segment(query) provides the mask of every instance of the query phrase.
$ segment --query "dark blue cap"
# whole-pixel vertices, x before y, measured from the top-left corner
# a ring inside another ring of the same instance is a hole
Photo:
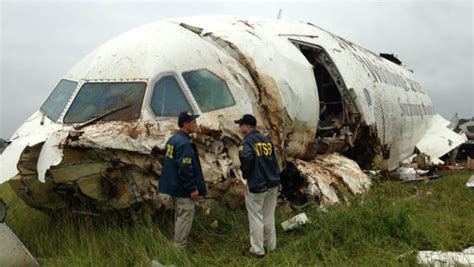
[[[182,127],[181,126],[186,122],[189,122],[199,117],[200,116],[199,114],[195,114],[191,111],[180,112],[178,119],[178,126]]]
[[[255,117],[253,115],[249,114],[244,114],[242,118],[239,119],[234,121],[235,123],[240,125],[244,125],[244,124],[252,126],[256,126],[257,122]]]

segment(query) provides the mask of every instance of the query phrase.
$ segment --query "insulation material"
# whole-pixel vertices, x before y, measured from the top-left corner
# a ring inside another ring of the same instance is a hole
[[[338,189],[346,189],[353,194],[359,194],[364,192],[369,189],[371,182],[370,177],[363,172],[357,164],[356,162],[344,156],[337,154],[328,154],[326,155],[321,155],[310,161],[296,160],[295,164],[297,168],[310,185],[316,185],[321,195],[320,198],[320,204],[336,204],[344,200],[338,194]]]

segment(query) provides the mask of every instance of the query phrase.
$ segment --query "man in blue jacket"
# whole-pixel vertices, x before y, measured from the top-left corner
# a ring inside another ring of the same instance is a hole
[[[249,114],[245,114],[241,119],[235,121],[239,126],[240,132],[246,135],[241,141],[239,148],[239,156],[243,178],[247,180],[247,185],[245,197],[246,206],[248,213],[250,233],[250,249],[245,251],[243,255],[261,258],[264,257],[266,249],[273,250],[276,248],[276,235],[274,215],[280,181],[279,172],[274,147],[269,138],[260,133],[256,128],[257,123],[255,117]]]
[[[195,205],[194,201],[200,196],[206,195],[206,188],[197,150],[196,146],[192,141],[189,135],[194,132],[197,127],[196,119],[199,115],[188,112],[181,112],[178,118],[178,125],[180,129],[169,139],[165,147],[165,154],[162,172],[159,182],[159,192],[172,196],[175,209],[175,217],[174,244],[179,247],[186,247],[187,239],[191,229],[194,215]]]

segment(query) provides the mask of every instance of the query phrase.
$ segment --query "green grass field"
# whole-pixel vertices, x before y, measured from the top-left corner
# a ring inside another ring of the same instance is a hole
[[[459,251],[474,243],[474,189],[465,188],[466,181],[474,172],[456,171],[438,179],[425,182],[409,183],[376,180],[369,194],[352,199],[349,204],[329,208],[327,212],[322,212],[316,207],[310,207],[304,210],[312,222],[292,232],[283,232],[279,223],[293,216],[277,212],[278,248],[262,259],[251,259],[241,256],[242,251],[248,247],[248,225],[245,208],[232,210],[227,209],[213,210],[208,217],[198,208],[190,239],[192,247],[184,252],[171,246],[173,212],[163,213],[158,219],[144,219],[134,225],[124,223],[115,218],[101,218],[71,214],[51,217],[28,207],[15,195],[8,185],[0,186],[0,195],[9,206],[7,222],[43,266],[150,266],[152,258],[164,264],[173,264],[177,266],[334,266],[407,266],[416,264],[415,254],[397,260],[398,255],[415,250],[446,250]],[[212,229],[209,225],[217,219],[220,227]]]

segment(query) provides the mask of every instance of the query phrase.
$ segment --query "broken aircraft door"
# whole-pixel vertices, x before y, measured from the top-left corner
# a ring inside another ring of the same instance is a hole
[[[312,66],[318,94],[320,107],[319,114],[319,119],[315,139],[315,152],[320,153],[345,152],[348,148],[349,129],[344,126],[348,124],[347,112],[344,101],[341,96],[341,92],[345,86],[342,77],[333,61],[327,52],[320,46],[292,39],[289,39],[301,52]]]

